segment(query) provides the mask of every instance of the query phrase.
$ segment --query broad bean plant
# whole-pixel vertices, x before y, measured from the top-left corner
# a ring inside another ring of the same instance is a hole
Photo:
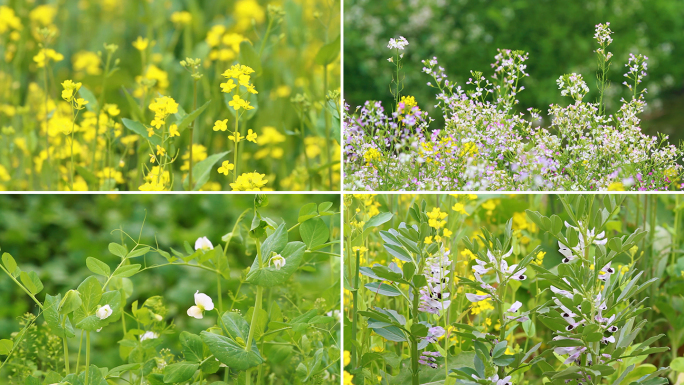
[[[412,198],[408,207],[387,197],[389,212],[380,212],[381,203],[366,195],[354,198],[363,202],[354,210],[354,201],[347,200],[345,227],[351,235],[345,238],[347,307],[345,343],[345,384],[425,384],[430,383],[499,385],[533,383],[634,385],[639,384],[668,384],[669,367],[656,368],[642,361],[669,352],[670,348],[657,343],[665,334],[654,334],[643,317],[651,311],[644,293],[660,280],[657,276],[647,279],[637,263],[644,253],[640,248],[650,231],[641,228],[625,232],[617,231],[624,197],[609,195],[602,198],[583,194],[559,197],[564,212],[545,216],[532,209],[515,212],[512,218],[503,218],[492,232],[489,226],[473,227],[480,221],[470,209],[474,203],[486,209],[485,215],[491,217],[495,208],[488,200],[482,201],[475,196],[435,196],[438,206],[429,208],[426,201]],[[543,263],[550,244],[561,257],[556,264]]]
[[[405,52],[412,47],[406,38],[391,39],[388,46],[392,53],[388,60],[396,69],[390,88],[395,103],[388,107],[377,101],[369,101],[355,109],[345,104],[344,135],[345,185],[348,190],[433,190],[461,191],[468,190],[502,190],[507,191],[548,190],[558,191],[577,190],[657,190],[680,189],[682,148],[669,143],[667,135],[651,136],[642,133],[640,115],[646,108],[646,89],[640,86],[648,71],[648,56],[630,54],[625,66],[623,91],[609,90],[608,72],[613,62],[613,54],[607,50],[613,41],[609,22],[595,27],[598,99],[594,101],[586,101],[589,88],[581,73],[562,74],[557,80],[558,90],[571,101],[566,105],[550,104],[547,117],[532,107],[522,114],[517,96],[525,89],[524,78],[530,76],[527,71],[528,54],[522,51],[498,49],[491,77],[480,71],[473,71],[465,86],[461,86],[448,79],[447,71],[435,57],[423,60],[423,72],[430,77],[427,85],[436,91],[435,101],[423,101],[402,93],[404,76],[401,72]],[[444,127],[435,127],[425,108],[428,102],[441,110],[445,121]],[[615,111],[607,110],[608,95],[625,94]]]
[[[121,261],[114,267],[95,257],[89,257],[84,261],[92,273],[76,288],[60,293],[45,293],[43,284],[36,272],[22,269],[20,261],[7,253],[3,253],[0,268],[35,304],[36,310],[21,318],[22,330],[0,341],[1,373],[4,366],[12,369],[11,383],[77,385],[135,384],[271,384],[338,383],[340,358],[337,279],[331,278],[331,289],[322,291],[315,303],[302,303],[296,294],[287,295],[289,302],[279,305],[273,296],[274,290],[285,289],[296,272],[312,271],[315,261],[322,261],[333,270],[339,256],[336,252],[334,210],[332,203],[308,204],[301,208],[297,223],[288,225],[262,215],[261,211],[268,205],[268,197],[256,195],[253,209],[246,209],[217,245],[206,237],[200,237],[193,245],[186,241],[181,248],[163,248],[145,243],[120,229],[121,242],[109,244],[108,251]],[[175,302],[188,304],[177,317],[188,317],[188,323],[199,322],[209,326],[197,334],[177,329],[163,294],[133,301],[135,290],[131,277],[170,266],[202,269],[208,280],[217,280],[217,293],[203,293],[198,290],[192,298],[181,298]],[[106,328],[119,329],[119,353],[122,365],[104,368],[91,350],[93,336]],[[240,283],[237,293],[229,292],[232,303],[225,301],[221,283],[235,278],[229,266],[229,245],[241,242],[255,257],[251,267],[236,273]],[[236,301],[248,300],[243,289],[253,288],[253,304],[244,315],[234,307]],[[165,336],[179,333],[179,346],[165,344]],[[167,260],[158,264],[147,263],[154,252]],[[42,345],[37,353],[33,351],[38,344]]]

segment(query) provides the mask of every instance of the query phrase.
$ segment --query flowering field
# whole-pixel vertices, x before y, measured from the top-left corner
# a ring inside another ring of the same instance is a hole
[[[462,86],[448,79],[447,71],[434,56],[423,59],[423,77],[436,94],[434,100],[418,100],[404,90],[404,78],[418,74],[406,74],[402,71],[406,52],[411,49],[410,42],[403,37],[390,39],[386,50],[392,75],[389,89],[394,101],[388,106],[376,101],[368,101],[354,109],[345,104],[344,134],[345,188],[351,190],[451,190],[498,190],[515,191],[538,190],[564,191],[569,190],[664,190],[681,188],[682,148],[669,143],[667,135],[651,136],[642,132],[640,115],[646,107],[646,89],[641,86],[648,69],[648,57],[642,54],[630,54],[626,61],[617,63],[609,47],[613,41],[610,23],[596,25],[593,38],[597,65],[597,99],[588,101],[589,86],[580,73],[562,74],[556,81],[560,94],[568,99],[568,104],[551,104],[547,111],[550,124],[543,125],[546,114],[531,107],[524,113],[517,112],[519,95],[526,86],[528,52],[499,49],[490,72],[471,71],[468,81]],[[613,63],[624,68],[622,87],[626,93],[615,110],[609,109],[607,102],[610,97],[608,72]],[[435,105],[442,113],[445,123],[437,128],[425,110],[425,105]]]
[[[4,384],[60,384],[83,385],[126,384],[275,384],[340,384],[341,341],[340,316],[339,195],[139,196],[0,196],[0,217],[13,219],[0,223],[0,381]]]
[[[607,384],[620,385],[684,383],[684,261],[681,232],[683,199],[681,195],[401,195],[349,195],[344,198],[344,288],[344,370],[345,384]]]
[[[143,190],[339,190],[340,65],[339,0],[291,0],[280,2],[253,0],[190,2],[177,0],[123,1],[0,1],[0,190]]]

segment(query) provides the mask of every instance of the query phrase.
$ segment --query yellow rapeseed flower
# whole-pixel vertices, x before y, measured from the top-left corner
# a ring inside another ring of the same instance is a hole
[[[149,40],[147,38],[143,38],[140,36],[138,36],[137,40],[132,43],[132,44],[137,50],[142,51],[146,50],[149,44]]]
[[[221,167],[218,168],[218,172],[227,176],[234,168],[235,166],[228,161],[223,161]]]
[[[254,143],[257,143],[257,134],[251,129],[249,129],[246,138],[249,142],[250,141]]]
[[[260,174],[256,172],[251,173],[244,173],[238,177],[235,183],[230,183],[231,188],[235,191],[261,191],[261,188],[265,186],[267,182],[264,178],[266,174]]]
[[[228,119],[224,119],[226,120],[217,120],[214,125],[213,128],[214,131],[226,131],[228,127],[227,128]]]

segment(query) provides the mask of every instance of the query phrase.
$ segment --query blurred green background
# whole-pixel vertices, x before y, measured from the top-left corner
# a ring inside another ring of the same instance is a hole
[[[198,237],[206,236],[216,245],[221,242],[221,237],[231,231],[238,217],[244,210],[252,208],[254,195],[0,195],[0,248],[14,256],[21,269],[36,271],[46,288],[36,297],[42,301],[46,293],[54,295],[76,287],[91,273],[84,262],[88,256],[96,257],[112,266],[120,260],[106,249],[110,242],[120,242],[119,227],[136,239],[144,220],[141,242],[154,245],[156,241],[161,249],[183,250],[183,242],[188,241],[192,246]],[[170,266],[145,271],[132,278],[134,291],[125,308],[129,312],[132,301],[144,302],[150,296],[163,295],[168,312],[166,319],[173,319],[176,326],[175,334],[167,335],[161,348],[169,348],[180,356],[179,333],[184,330],[195,333],[214,325],[215,317],[209,316],[200,321],[186,316],[187,309],[194,304],[193,294],[198,290],[216,298],[216,279],[213,274],[197,268]],[[339,309],[339,263],[335,260],[332,272],[329,257],[320,255],[312,259],[290,279],[287,285],[273,289],[272,297],[288,316],[310,309],[317,298],[326,298],[326,310]],[[5,274],[0,272],[0,338],[7,338],[21,327],[15,318],[27,312],[37,313],[35,305]],[[331,211],[339,212],[340,195],[268,195],[269,205],[260,209],[261,214],[280,223],[283,219],[289,228],[296,223],[300,207],[308,203],[334,202]],[[254,244],[245,248],[243,242],[234,238],[228,251],[231,279],[222,283],[224,303],[230,304],[229,291],[236,292],[242,270],[251,265],[254,258]],[[101,367],[121,365],[117,341],[122,337],[120,328],[110,327],[93,335],[94,364]],[[234,307],[244,314],[253,303],[253,285],[245,284]],[[339,216],[322,217],[328,223],[333,219],[335,231],[331,236],[332,240],[339,238]],[[160,256],[151,252],[145,261],[148,265],[167,262]],[[249,226],[253,215],[251,211],[242,220],[243,226]],[[294,230],[290,232],[290,241],[300,240],[299,232]],[[299,310],[292,307],[291,303],[303,304]],[[242,236],[247,239],[247,231],[243,228]]]
[[[482,71],[488,78],[493,72],[491,67],[497,48],[523,50],[530,53],[527,71],[531,76],[521,81],[526,89],[519,96],[519,111],[534,107],[546,112],[550,103],[569,104],[570,98],[561,96],[555,81],[563,74],[574,72],[581,73],[592,91],[584,100],[596,101],[596,43],[593,37],[595,24],[610,22],[614,40],[609,49],[614,55],[609,76],[612,84],[609,90],[609,113],[617,111],[621,97],[627,97],[627,89],[622,84],[629,53],[648,55],[648,75],[643,84],[650,91],[646,97],[650,107],[642,117],[648,133],[663,132],[678,140],[684,137],[684,79],[684,0],[579,0],[567,1],[545,0],[345,0],[345,64],[344,68],[345,100],[353,109],[367,100],[382,100],[387,108],[392,97],[388,89],[394,65],[386,61],[392,54],[386,44],[391,37],[405,36],[409,41],[404,62],[405,88],[402,94],[415,96],[421,109],[430,111],[437,123],[444,122],[440,112],[434,112],[435,90],[425,85],[431,78],[421,72],[423,60],[436,56],[451,80],[465,88],[471,70]]]

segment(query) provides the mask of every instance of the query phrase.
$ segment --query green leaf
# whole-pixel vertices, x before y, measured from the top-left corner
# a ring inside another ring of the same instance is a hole
[[[493,350],[492,357],[497,358],[501,356],[505,353],[508,341],[504,340],[496,344],[496,345]]]
[[[28,273],[23,271],[20,274],[20,278],[25,287],[33,294],[37,294],[43,290],[43,285],[37,274],[33,271]]]
[[[142,123],[125,118],[122,118],[122,122],[128,129],[141,136],[141,138],[146,140],[150,142],[153,147],[161,144],[161,140],[159,136],[155,135],[149,137],[147,129]]]
[[[0,341],[0,355],[10,355],[8,354],[12,351],[13,345],[13,341],[8,339],[3,339],[1,340]]]
[[[202,330],[201,335],[202,341],[207,345],[209,349],[216,358],[224,364],[237,371],[245,370],[257,366],[264,361],[259,352],[255,347],[250,351],[246,351],[245,348],[239,345],[234,341],[224,336],[210,333]]]
[[[284,223],[279,225],[273,233],[264,240],[261,247],[262,253],[262,257],[264,258],[264,262],[269,259],[272,255],[272,253],[281,254],[282,250],[284,249],[288,242],[288,233]]]
[[[102,296],[102,287],[98,279],[94,276],[89,276],[79,285],[77,289],[80,294],[80,298],[82,302],[82,307],[85,308],[88,313],[92,313],[99,302]]]
[[[245,40],[240,43],[240,60],[241,64],[246,65],[252,68],[255,72],[255,77],[260,76],[262,71],[261,59],[258,54],[255,50],[251,42]]]
[[[112,314],[108,317],[104,319],[100,319],[97,315],[89,315],[76,324],[76,327],[85,330],[94,331],[108,325],[113,322],[117,321],[121,316],[122,312],[121,295],[119,291],[113,290],[115,291],[109,291],[103,294],[100,299],[96,308],[109,305],[112,310]]]
[[[316,204],[314,203],[308,203],[300,208],[300,209],[298,217],[298,223],[302,223],[308,220],[317,216],[318,216],[318,214],[316,210]]]
[[[99,104],[97,99],[91,91],[85,86],[81,86],[79,90],[80,96],[87,101],[86,107],[88,111],[96,113],[99,112]]]
[[[76,290],[69,290],[65,295],[60,308],[59,309],[59,313],[63,315],[68,314],[72,312],[81,307],[82,303],[81,297],[81,293]]]
[[[332,207],[333,203],[331,202],[324,202],[318,205],[318,212],[322,215],[325,213],[330,213],[331,216],[333,212],[329,212],[328,210]]]
[[[137,274],[141,267],[141,265],[139,264],[132,264],[130,265],[124,265],[120,267],[114,272],[113,276],[116,277],[127,278]]]
[[[221,320],[228,333],[231,338],[235,340],[239,338],[246,342],[248,337],[249,331],[250,326],[241,315],[235,312],[225,312],[222,316]],[[253,346],[256,346],[255,342]]]
[[[402,330],[395,326],[388,326],[381,328],[374,328],[373,330],[379,335],[390,341],[397,342],[403,342],[407,341],[405,334]]]
[[[166,366],[163,371],[164,377],[163,379],[165,383],[175,383],[187,381],[191,379],[199,367],[198,363],[181,362],[179,363],[171,364]]]
[[[205,185],[209,179],[215,164],[228,154],[231,151],[227,151],[222,153],[214,154],[209,156],[205,159],[193,165],[193,191],[197,191]],[[183,185],[186,190],[189,189],[187,176],[183,181]]]
[[[65,328],[62,326],[58,309],[61,299],[61,295],[53,296],[46,294],[46,296],[43,308],[43,315],[47,324],[55,335],[64,338],[65,336]],[[66,328],[66,336],[71,337],[76,336],[67,317],[65,326]]]
[[[131,113],[133,118],[139,121],[144,120],[144,114],[140,107],[138,103],[123,86],[122,88],[129,105],[129,109]],[[148,136],[146,132],[144,137]]]
[[[204,358],[204,346],[200,336],[190,333],[184,330],[180,335],[180,341],[185,358],[187,361],[198,362],[202,361]]]
[[[109,277],[110,273],[110,269],[107,264],[97,259],[89,256],[86,260],[86,264],[89,270],[94,273],[105,277]]]
[[[321,218],[312,218],[300,224],[300,234],[304,242],[309,250],[317,246],[324,244],[329,238],[329,228]]]
[[[280,254],[286,260],[286,264],[280,270],[276,269],[274,265],[269,266],[264,253],[264,267],[259,268],[258,258],[255,259],[246,278],[247,282],[266,287],[272,287],[281,285],[298,269],[304,254],[306,247],[302,242],[292,242],[287,244]]]
[[[133,250],[126,255],[126,258],[134,258],[142,256],[148,253],[151,249],[150,247],[144,247],[142,248]],[[158,250],[159,253],[163,256],[165,255],[162,253],[166,253],[167,256],[169,254],[162,250]]]
[[[364,226],[363,229],[364,232],[368,229],[375,227],[377,227],[387,222],[392,219],[393,215],[393,214],[388,212],[384,212],[376,215],[369,219]]]
[[[125,258],[128,253],[126,247],[116,243],[110,243],[108,246],[109,251],[113,254],[120,257],[121,258]]]
[[[387,284],[379,282],[372,282],[365,284],[365,287],[371,291],[371,292],[387,296],[398,296],[402,293],[397,289]]]
[[[405,262],[411,262],[413,261],[409,253],[403,248],[399,246],[393,245],[385,242],[384,246],[387,251],[393,256]]]
[[[12,256],[8,253],[3,253],[2,258],[2,260],[3,264],[10,274],[13,275],[17,268],[17,266],[16,262]]]
[[[340,53],[340,35],[333,41],[326,44],[321,47],[316,56],[315,59],[316,64],[324,66],[330,64],[336,60]]]
[[[205,103],[205,104],[183,117],[181,121],[177,125],[179,133],[182,133],[211,103],[211,99]]]

